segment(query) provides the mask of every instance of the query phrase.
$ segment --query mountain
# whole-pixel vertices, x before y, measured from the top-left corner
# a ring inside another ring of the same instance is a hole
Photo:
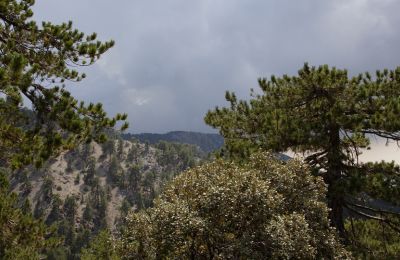
[[[197,132],[181,131],[173,131],[163,134],[152,133],[130,134],[123,134],[123,138],[127,140],[134,138],[142,142],[147,142],[151,144],[155,144],[161,141],[173,142],[190,144],[198,146],[201,150],[207,153],[214,151],[222,147],[224,140],[222,136],[218,134],[202,133]]]
[[[12,190],[18,194],[21,206],[31,211],[34,216],[44,220],[46,224],[56,226],[58,235],[66,239],[60,250],[71,259],[79,259],[79,252],[81,248],[87,245],[91,238],[101,230],[107,228],[115,232],[124,223],[125,217],[130,210],[137,210],[152,206],[153,200],[162,190],[164,185],[175,176],[186,169],[200,164],[204,154],[194,145],[174,143],[170,143],[162,141],[153,145],[133,139],[129,140],[124,140],[118,136],[112,136],[104,144],[92,143],[83,145],[71,151],[65,152],[50,160],[40,169],[29,167],[13,173],[11,177]],[[58,251],[56,259],[61,259]]]

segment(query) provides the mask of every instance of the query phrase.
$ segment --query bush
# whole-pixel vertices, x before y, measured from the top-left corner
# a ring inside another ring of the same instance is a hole
[[[118,249],[122,258],[145,259],[215,259],[263,259],[267,258],[280,259],[298,258],[305,259],[335,258],[339,259],[350,258],[350,254],[345,251],[338,240],[335,231],[329,227],[328,210],[325,201],[326,188],[322,179],[313,177],[305,166],[297,161],[292,161],[286,164],[277,160],[269,153],[261,153],[252,157],[249,163],[242,166],[221,160],[189,170],[174,179],[155,203],[155,207],[138,213],[131,213],[127,220],[127,225],[118,244]]]

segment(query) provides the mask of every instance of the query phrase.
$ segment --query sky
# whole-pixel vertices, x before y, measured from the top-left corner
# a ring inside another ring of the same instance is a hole
[[[327,64],[348,70],[352,74],[386,68],[393,69],[400,64],[400,29],[400,0],[191,0],[117,0],[37,0],[34,9],[36,20],[44,20],[57,23],[72,20],[75,27],[87,33],[96,32],[101,40],[113,39],[117,44],[93,66],[84,70],[88,76],[83,82],[68,85],[69,89],[79,100],[101,102],[110,115],[120,112],[128,112],[130,125],[129,132],[153,132],[162,133],[173,130],[187,130],[213,133],[213,129],[204,124],[203,118],[207,111],[217,106],[228,105],[223,98],[226,90],[234,91],[240,98],[249,98],[250,87],[257,89],[257,78],[274,75],[295,74],[307,61],[312,65]]]

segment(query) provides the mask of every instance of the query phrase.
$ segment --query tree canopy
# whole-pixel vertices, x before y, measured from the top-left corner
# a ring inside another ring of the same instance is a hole
[[[343,207],[345,207],[356,214],[367,216],[389,223],[389,218],[383,217],[380,208],[370,209],[369,214],[365,214],[365,203],[354,203],[358,195],[365,194],[376,197],[384,195],[369,188],[375,185],[367,185],[372,179],[379,180],[378,176],[384,175],[379,186],[382,187],[384,180],[395,184],[385,186],[387,193],[398,194],[399,181],[398,168],[393,164],[382,163],[378,164],[364,164],[357,160],[363,148],[370,148],[369,138],[373,135],[396,141],[400,140],[400,69],[377,71],[374,76],[364,73],[350,78],[346,70],[331,68],[326,65],[318,67],[311,67],[306,63],[296,76],[271,77],[270,79],[259,79],[261,94],[257,94],[253,90],[250,101],[237,100],[235,93],[227,92],[226,97],[231,107],[217,108],[208,112],[205,118],[206,123],[218,129],[225,139],[226,154],[233,157],[247,157],[251,152],[260,148],[280,152],[291,150],[305,154],[305,160],[312,168],[314,174],[322,176],[328,185],[328,197],[332,223],[344,237]]]
[[[267,258],[278,259],[300,258],[305,259],[345,259],[350,256],[341,246],[334,231],[329,227],[328,212],[325,202],[325,186],[322,179],[311,175],[307,167],[294,160],[286,164],[276,159],[268,153],[261,153],[252,156],[249,163],[243,166],[220,160],[188,170],[174,179],[156,201],[154,207],[129,216],[121,239],[117,245],[117,250],[123,259],[167,259],[171,258],[188,259],[263,259]]]
[[[108,118],[100,103],[86,105],[72,97],[65,87],[65,82],[80,81],[85,78],[85,74],[78,72],[77,67],[91,65],[104,53],[114,45],[114,41],[102,42],[96,40],[96,34],[86,35],[72,27],[72,22],[56,25],[49,22],[44,22],[39,25],[32,19],[33,14],[32,9],[34,0],[1,0],[0,5],[0,140],[0,158],[3,165],[15,167],[31,163],[39,164],[53,153],[61,149],[68,148],[77,143],[94,139],[100,141],[104,140],[103,128],[113,127],[118,120],[126,120],[126,115],[119,114],[113,118]],[[23,110],[24,100],[33,111]],[[128,126],[124,123],[122,129]]]
[[[72,27],[72,22],[57,25],[49,22],[37,23],[33,20],[33,0],[0,0],[0,7],[0,171],[0,259],[42,259],[45,251],[57,245],[51,237],[50,230],[42,222],[33,218],[27,203],[24,208],[17,195],[11,192],[7,179],[10,175],[8,170],[31,164],[39,166],[47,159],[65,149],[69,149],[81,143],[93,141],[105,141],[105,131],[115,128],[118,121],[125,121],[127,116],[118,113],[114,118],[108,118],[101,104],[85,104],[76,100],[66,88],[68,82],[78,82],[85,78],[85,74],[78,72],[79,67],[92,65],[103,54],[114,45],[113,41],[99,42],[95,33],[87,35]],[[121,124],[121,131],[128,126],[126,122]],[[67,213],[71,211],[64,207]],[[71,229],[75,227],[71,224]]]

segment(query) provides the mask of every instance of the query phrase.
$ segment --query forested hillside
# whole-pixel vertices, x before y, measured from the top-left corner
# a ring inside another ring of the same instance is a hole
[[[141,142],[110,138],[107,142],[101,144],[93,143],[82,145],[76,149],[65,152],[55,158],[48,161],[39,169],[28,167],[15,172],[11,179],[11,189],[19,195],[20,205],[30,209],[35,218],[43,219],[47,225],[54,225],[57,229],[57,234],[61,237],[66,237],[63,245],[48,254],[58,259],[64,257],[71,259],[78,259],[81,248],[87,246],[89,242],[99,231],[107,229],[115,233],[123,226],[124,219],[129,211],[135,211],[152,206],[154,198],[162,191],[165,183],[184,170],[199,164],[202,159],[197,147],[189,145],[163,142],[153,145],[146,144]]]

